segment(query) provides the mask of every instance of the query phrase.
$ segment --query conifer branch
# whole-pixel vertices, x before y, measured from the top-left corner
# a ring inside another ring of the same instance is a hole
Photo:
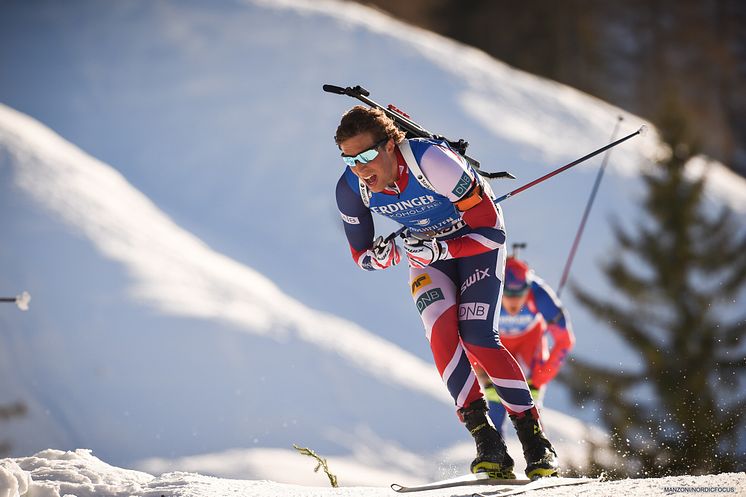
[[[309,448],[301,447],[293,443],[293,447],[301,454],[311,457],[313,457],[318,463],[313,472],[318,472],[322,467],[329,480],[332,487],[337,489],[338,485],[338,481],[336,475],[332,474],[329,469],[328,464],[325,458],[322,458]]]

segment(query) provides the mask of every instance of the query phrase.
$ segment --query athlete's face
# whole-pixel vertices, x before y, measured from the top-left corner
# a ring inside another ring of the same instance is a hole
[[[362,179],[372,192],[381,192],[388,186],[393,185],[398,176],[398,164],[395,153],[395,144],[390,138],[378,147],[378,155],[368,163],[364,164],[358,162],[351,169],[355,175]],[[377,142],[371,132],[366,132],[354,136],[340,143],[339,148],[344,156],[355,156],[375,146]]]
[[[525,303],[528,296],[528,291],[522,294],[517,296],[510,296],[503,293],[502,300],[502,306],[509,314],[513,315],[517,314]]]

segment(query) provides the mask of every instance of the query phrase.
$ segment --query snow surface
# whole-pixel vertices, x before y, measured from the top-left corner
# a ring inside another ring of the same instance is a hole
[[[108,463],[156,473],[181,469],[238,478],[324,485],[324,478],[307,470],[313,463],[292,452],[291,443],[312,447],[339,467],[343,482],[381,486],[395,476],[413,472],[412,481],[431,480],[464,472],[473,450],[432,365],[418,317],[407,295],[404,267],[378,274],[363,273],[350,261],[332,194],[342,167],[331,138],[341,113],[356,102],[321,92],[322,83],[364,84],[381,103],[395,102],[430,129],[471,142],[470,152],[488,170],[508,169],[518,176],[518,182],[493,182],[500,195],[606,143],[619,114],[624,116],[624,134],[638,128],[642,120],[572,89],[515,70],[478,51],[403,24],[360,5],[327,1],[228,1],[220,3],[166,0],[159,2],[7,2],[0,20],[0,61],[14,70],[0,71],[0,289],[10,295],[27,288],[35,300],[27,314],[7,306],[0,313],[0,404],[24,400],[30,414],[0,425],[0,441],[10,441],[14,457],[48,448],[89,448]],[[505,202],[510,240],[528,242],[527,258],[548,282],[557,281],[601,157]],[[610,254],[609,216],[633,221],[642,190],[636,175],[658,151],[654,131],[615,149],[574,269],[575,281],[598,292],[608,292],[596,265]],[[595,423],[595,411],[574,407],[561,387],[552,385],[546,403],[567,413],[547,410],[544,421],[564,464],[586,465],[590,442],[604,443],[602,435],[566,415]],[[574,320],[579,355],[606,359],[611,349],[620,368],[634,367],[635,360],[605,327],[588,316],[568,294],[565,300]],[[713,208],[725,202],[739,213],[746,213],[746,182],[717,164],[697,163],[690,173],[708,175]],[[511,453],[521,454],[511,438]]]
[[[388,488],[362,487],[350,487],[341,482],[338,488],[305,487],[277,483],[270,481],[250,481],[211,477],[187,472],[169,472],[156,477],[147,473],[114,467],[99,460],[89,450],[63,451],[49,449],[28,457],[0,460],[0,497],[61,497],[66,495],[78,497],[209,497],[235,495],[258,497],[304,497],[351,496],[390,497],[397,494]],[[731,473],[716,475],[671,477],[658,479],[639,479],[585,484],[581,487],[554,488],[548,491],[532,491],[524,495],[551,495],[559,497],[583,495],[589,497],[614,495],[657,496],[678,493],[702,493],[722,495],[746,495],[746,475]],[[475,486],[428,491],[427,495],[433,497],[451,497],[455,495],[471,495],[474,491],[489,492],[491,487]]]

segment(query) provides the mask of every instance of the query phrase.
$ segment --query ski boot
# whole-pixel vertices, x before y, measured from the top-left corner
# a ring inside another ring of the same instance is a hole
[[[527,477],[532,480],[544,477],[558,476],[559,469],[556,452],[542,431],[537,410],[534,408],[517,416],[510,416],[522,446],[527,465],[526,472]]]
[[[504,479],[514,479],[513,467],[514,463],[508,452],[504,441],[501,436],[488,421],[486,416],[487,408],[484,399],[479,399],[468,406],[458,410],[459,416],[474,438],[476,444],[477,454],[470,467],[471,473],[487,473],[491,478]]]

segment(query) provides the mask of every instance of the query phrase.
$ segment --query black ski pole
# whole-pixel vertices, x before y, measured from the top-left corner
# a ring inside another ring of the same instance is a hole
[[[390,233],[385,239],[386,240],[383,241],[388,242],[397,237],[398,236],[403,235],[407,228],[404,226],[402,226],[394,232]]]
[[[543,176],[504,195],[493,201],[497,204],[554,176],[597,155],[616,146],[637,135],[643,135],[646,131],[646,126],[642,125],[638,130],[630,134],[592,152]],[[403,226],[385,238],[389,241],[397,236],[402,235],[407,228]]]
[[[15,303],[19,309],[25,311],[29,309],[28,305],[31,299],[29,292],[24,291],[23,293],[14,297],[0,297],[0,302]]]
[[[605,155],[597,175],[589,198],[587,203],[578,229],[569,254],[564,267],[560,282],[558,286],[557,296],[560,296],[569,276],[569,273],[581,238],[588,218],[607,165],[611,152],[609,149]],[[611,136],[610,141],[614,141],[620,125],[624,117],[619,116]]]

